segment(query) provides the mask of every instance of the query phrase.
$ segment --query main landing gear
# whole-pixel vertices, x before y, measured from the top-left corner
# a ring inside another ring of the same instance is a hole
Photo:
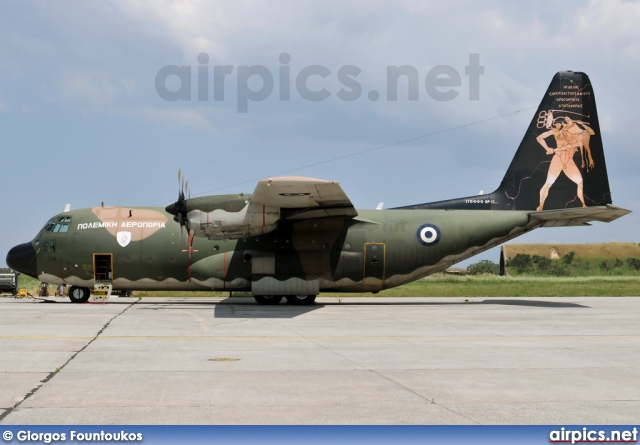
[[[254,295],[254,298],[258,304],[263,305],[276,305],[280,303],[283,298],[286,298],[287,302],[292,305],[312,305],[315,301],[317,295],[310,295],[276,296],[266,296]]]

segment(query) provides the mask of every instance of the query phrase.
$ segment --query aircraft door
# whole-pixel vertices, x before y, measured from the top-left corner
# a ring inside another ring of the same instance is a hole
[[[113,281],[113,261],[112,254],[94,254],[93,259],[94,281]]]
[[[365,243],[364,268],[364,277],[363,282],[366,284],[378,284],[384,281],[385,275],[385,269],[386,247],[384,243]]]
[[[94,286],[91,297],[92,301],[106,301],[111,296],[113,276],[113,258],[112,254],[107,254],[101,253],[99,254],[93,254]]]

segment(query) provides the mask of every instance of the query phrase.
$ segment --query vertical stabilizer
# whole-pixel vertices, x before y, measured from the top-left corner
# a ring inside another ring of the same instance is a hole
[[[585,73],[565,71],[556,73],[534,116],[498,190],[492,194],[509,208],[520,210],[544,210],[607,205],[612,203],[594,94],[590,80]]]
[[[550,84],[498,189],[492,193],[429,203],[400,207],[402,209],[461,209],[526,210],[537,211],[611,205],[611,197],[593,88],[587,75],[581,72],[563,71],[556,74]]]

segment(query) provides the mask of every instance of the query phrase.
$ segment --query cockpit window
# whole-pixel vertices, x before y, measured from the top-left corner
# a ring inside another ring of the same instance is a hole
[[[62,216],[53,219],[47,222],[42,230],[47,232],[60,233],[67,233],[71,222],[71,217],[67,216]]]

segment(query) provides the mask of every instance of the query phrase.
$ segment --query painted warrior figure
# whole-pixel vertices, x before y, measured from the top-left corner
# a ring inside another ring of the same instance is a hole
[[[590,137],[596,133],[585,123],[581,121],[574,121],[568,117],[561,117],[553,120],[555,127],[538,136],[536,140],[546,151],[548,155],[553,155],[549,168],[546,181],[540,191],[540,204],[537,208],[538,212],[542,210],[551,187],[562,172],[577,185],[577,197],[581,202],[583,207],[586,207],[583,192],[583,177],[573,158],[575,154],[579,149],[582,159],[582,168],[588,171],[595,166],[589,145]],[[555,137],[556,149],[549,147],[545,139],[551,136]]]

